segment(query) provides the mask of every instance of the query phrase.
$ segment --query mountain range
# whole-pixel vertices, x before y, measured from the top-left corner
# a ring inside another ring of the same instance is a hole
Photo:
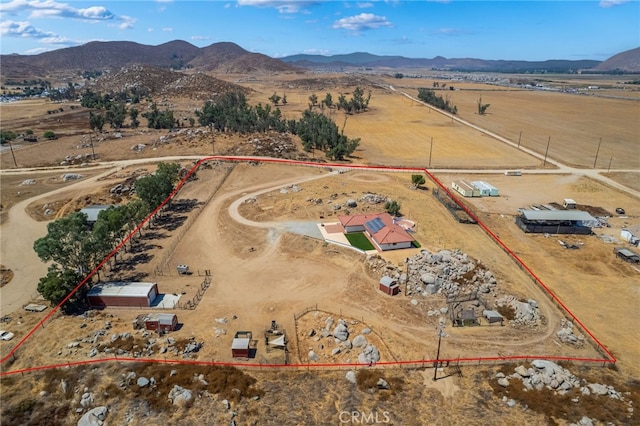
[[[502,60],[487,60],[471,58],[457,58],[449,59],[439,56],[431,59],[396,56],[379,56],[364,52],[330,56],[312,55],[295,55],[276,59],[263,54],[250,52],[231,42],[221,42],[200,48],[180,39],[155,46],[145,45],[129,41],[91,42],[80,46],[65,48],[34,55],[0,55],[0,73],[3,79],[24,79],[38,77],[43,78],[55,73],[114,70],[133,65],[144,65],[170,69],[190,68],[195,70],[220,73],[287,72],[301,72],[305,69],[317,69],[332,70],[350,68],[384,68],[395,69],[426,68],[444,70],[497,72],[575,72],[579,70],[591,72],[640,72],[640,47],[620,53],[605,61],[579,60],[518,61]]]

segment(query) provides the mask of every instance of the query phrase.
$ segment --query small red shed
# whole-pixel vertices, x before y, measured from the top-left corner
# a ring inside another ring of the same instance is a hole
[[[232,342],[232,356],[235,358],[250,358],[250,348],[252,336],[252,331],[239,331],[235,333],[234,338]]]
[[[392,296],[396,295],[400,293],[400,287],[395,279],[387,276],[383,276],[380,280],[379,285],[379,290],[387,294]]]
[[[178,325],[178,320],[177,315],[173,314],[163,313],[151,313],[144,316],[143,320],[145,329],[147,330],[167,332],[176,330]]]

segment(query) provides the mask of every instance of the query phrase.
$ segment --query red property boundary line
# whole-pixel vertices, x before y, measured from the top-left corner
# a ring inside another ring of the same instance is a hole
[[[23,337],[0,361],[0,366],[11,358],[15,359],[15,352],[41,327],[84,285],[143,227],[173,198],[202,163],[213,160],[224,161],[273,163],[326,168],[406,172],[417,172],[424,173],[479,225],[501,248],[541,286],[544,290],[584,331],[607,356],[603,358],[591,358],[523,355],[517,356],[460,358],[450,359],[439,359],[440,362],[462,363],[508,361],[522,361],[538,359],[600,363],[616,363],[617,359],[613,355],[594,335],[518,256],[470,210],[434,175],[425,168],[411,168],[323,163],[263,157],[223,156],[210,156],[201,159],[193,166],[168,197],[155,209],[113,250],[56,306]],[[364,367],[368,364],[351,363],[347,364],[268,364],[174,360],[167,360],[113,357],[101,359],[78,361],[38,366],[17,370],[0,372],[0,376],[57,368],[108,362],[140,362],[218,366],[228,366],[265,369],[284,368],[339,368]],[[436,363],[436,360],[417,360],[378,362],[374,366],[385,366]]]

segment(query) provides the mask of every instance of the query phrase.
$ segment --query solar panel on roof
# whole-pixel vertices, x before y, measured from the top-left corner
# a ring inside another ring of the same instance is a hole
[[[372,233],[376,233],[382,229],[385,225],[382,220],[378,217],[367,222],[365,225]]]

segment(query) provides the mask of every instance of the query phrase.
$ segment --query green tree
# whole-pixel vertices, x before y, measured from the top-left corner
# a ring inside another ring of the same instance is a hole
[[[120,102],[112,102],[106,112],[105,120],[110,124],[112,128],[116,129],[120,129],[122,126],[126,117],[127,111],[124,103]]]
[[[425,183],[425,179],[423,175],[421,174],[411,175],[412,182],[414,189],[416,189]]]
[[[159,111],[156,104],[154,103],[151,108],[151,111],[146,112],[141,115],[148,120],[148,127],[155,129],[171,129],[176,127],[176,121],[172,110]]]
[[[316,106],[318,102],[318,98],[316,94],[315,93],[309,96],[310,105],[310,109]]]
[[[155,174],[138,179],[136,185],[136,192],[140,198],[146,205],[148,211],[153,211],[173,192],[175,182],[177,181],[180,165],[176,163],[159,163]]]
[[[139,113],[138,109],[134,107],[133,107],[129,109],[129,116],[131,121],[131,125],[134,129],[138,127],[140,123],[138,119]]]
[[[486,114],[486,110],[489,108],[490,104],[482,104],[482,98],[481,96],[478,100],[477,104],[478,106],[478,114],[480,115],[484,115]]]
[[[327,92],[325,96],[325,99],[321,102],[328,108],[332,108],[334,104],[333,105],[333,101],[331,93]]]
[[[96,113],[90,112],[89,124],[92,131],[93,130],[97,130],[97,131],[102,133],[105,122],[105,116],[100,113]]]
[[[37,286],[37,290],[44,298],[50,302],[52,306],[56,306],[69,295],[81,281],[83,277],[75,271],[68,269],[60,269],[54,266],[50,266],[46,276],[41,278]],[[85,291],[79,290],[70,297],[61,307],[66,312],[70,312],[84,302]]]
[[[0,142],[1,144],[5,144],[12,141],[16,139],[17,136],[15,132],[8,130],[0,129]]]
[[[56,139],[56,134],[52,131],[49,130],[44,132],[43,137],[50,140]]]
[[[278,104],[282,98],[274,92],[273,94],[269,99],[274,106]]]
[[[85,213],[77,212],[51,222],[47,226],[47,236],[37,239],[34,243],[34,249],[40,259],[44,262],[52,261],[60,265],[61,269],[68,269],[77,271],[81,274],[86,274],[91,270],[92,262],[95,256],[91,252],[92,244],[91,231],[87,221],[87,217]]]
[[[418,88],[418,99],[439,109],[449,112],[453,114],[457,114],[457,107],[450,104],[450,100],[437,95],[435,93],[433,90],[422,88]],[[441,86],[444,87],[444,85]]]
[[[400,211],[401,206],[398,202],[394,200],[391,200],[386,202],[384,208],[386,212],[393,216],[398,216]]]

